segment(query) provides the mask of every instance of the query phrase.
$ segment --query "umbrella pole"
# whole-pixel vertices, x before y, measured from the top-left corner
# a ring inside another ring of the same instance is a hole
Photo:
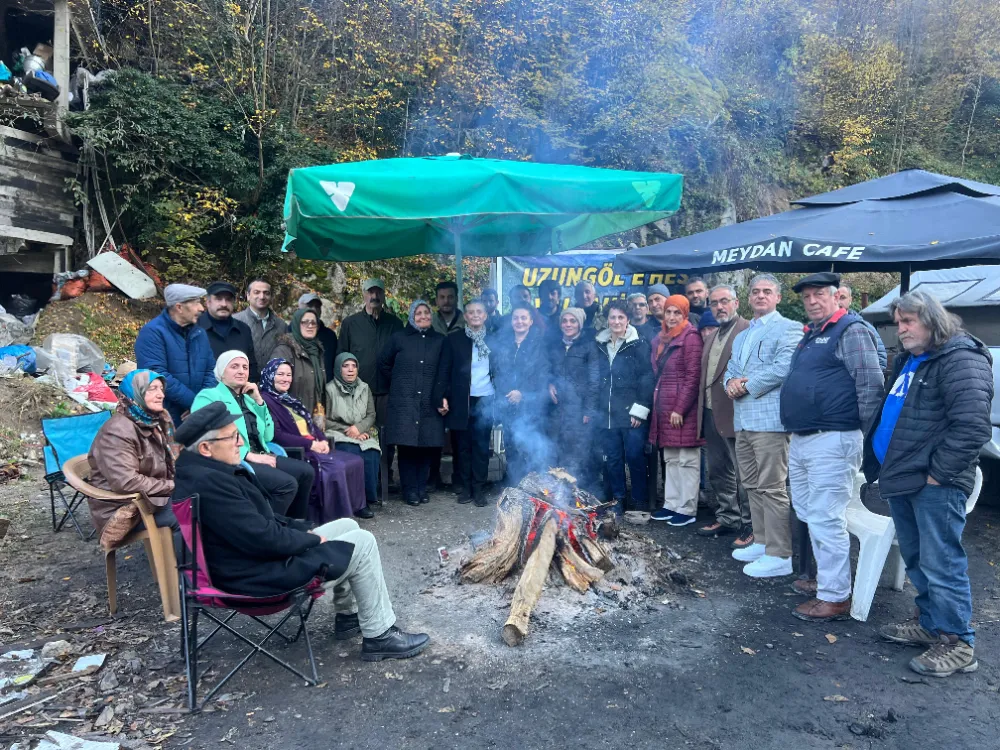
[[[910,290],[910,264],[906,263],[903,267],[901,271],[900,296],[909,292]]]
[[[461,244],[461,233],[456,232],[454,235],[455,239],[455,254],[456,274],[457,296],[458,307],[461,307],[463,303],[463,269],[462,262],[463,258]]]

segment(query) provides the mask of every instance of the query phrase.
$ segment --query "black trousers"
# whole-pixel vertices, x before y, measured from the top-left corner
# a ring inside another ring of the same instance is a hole
[[[454,490],[474,495],[482,492],[488,476],[490,452],[490,441],[493,425],[493,396],[470,397],[469,409],[470,415],[466,430],[451,430],[453,453],[454,469],[453,482]]]
[[[397,445],[397,451],[401,490],[404,500],[419,499],[427,496],[427,483],[431,462],[434,455],[440,448]]]
[[[251,463],[260,486],[268,493],[273,511],[277,514],[305,520],[309,505],[309,499],[315,479],[315,470],[307,461],[278,456],[276,460],[276,468],[256,463]]]

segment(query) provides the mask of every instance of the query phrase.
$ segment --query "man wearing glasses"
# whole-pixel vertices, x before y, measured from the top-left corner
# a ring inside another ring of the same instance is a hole
[[[733,343],[737,336],[749,327],[750,323],[739,314],[739,301],[733,286],[720,285],[713,288],[708,296],[709,308],[718,325],[718,329],[708,335],[703,351],[701,373],[701,387],[704,392],[703,423],[708,482],[717,500],[715,521],[699,529],[697,533],[702,536],[716,537],[739,533],[751,526],[750,507],[744,491],[737,482],[733,401],[727,396],[725,388],[725,375],[733,350]]]
[[[792,546],[790,520],[790,504],[787,488],[789,437],[780,419],[780,393],[796,348],[803,335],[801,324],[783,317],[776,309],[781,299],[781,284],[772,274],[760,274],[751,281],[749,299],[753,319],[747,329],[734,338],[731,357],[724,377],[726,393],[733,403],[735,443],[739,480],[749,499],[752,528],[743,530],[734,543],[733,558],[746,564],[742,571],[749,576],[763,578],[792,574]]]

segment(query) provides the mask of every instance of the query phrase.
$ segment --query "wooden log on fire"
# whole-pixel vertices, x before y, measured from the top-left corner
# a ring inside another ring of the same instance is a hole
[[[461,566],[460,574],[463,581],[477,583],[498,583],[506,577],[517,563],[524,520],[521,507],[506,507],[501,503],[495,532],[493,537],[487,546],[479,551]]]
[[[510,615],[502,631],[502,637],[507,646],[517,646],[522,644],[528,632],[530,615],[539,598],[551,564],[555,550],[557,525],[555,519],[551,518],[546,522],[537,545],[525,563],[522,574],[514,591]]]
[[[570,545],[564,544],[560,548],[556,558],[559,569],[566,583],[580,593],[586,592],[591,584],[601,579],[605,572],[590,564],[574,551]]]

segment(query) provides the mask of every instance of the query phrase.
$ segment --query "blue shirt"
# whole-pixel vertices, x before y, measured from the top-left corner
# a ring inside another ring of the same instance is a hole
[[[884,463],[885,458],[891,437],[902,409],[916,370],[920,364],[928,359],[929,352],[918,356],[911,355],[901,371],[887,397],[882,409],[881,420],[872,438],[872,445],[874,452],[880,463]]]

